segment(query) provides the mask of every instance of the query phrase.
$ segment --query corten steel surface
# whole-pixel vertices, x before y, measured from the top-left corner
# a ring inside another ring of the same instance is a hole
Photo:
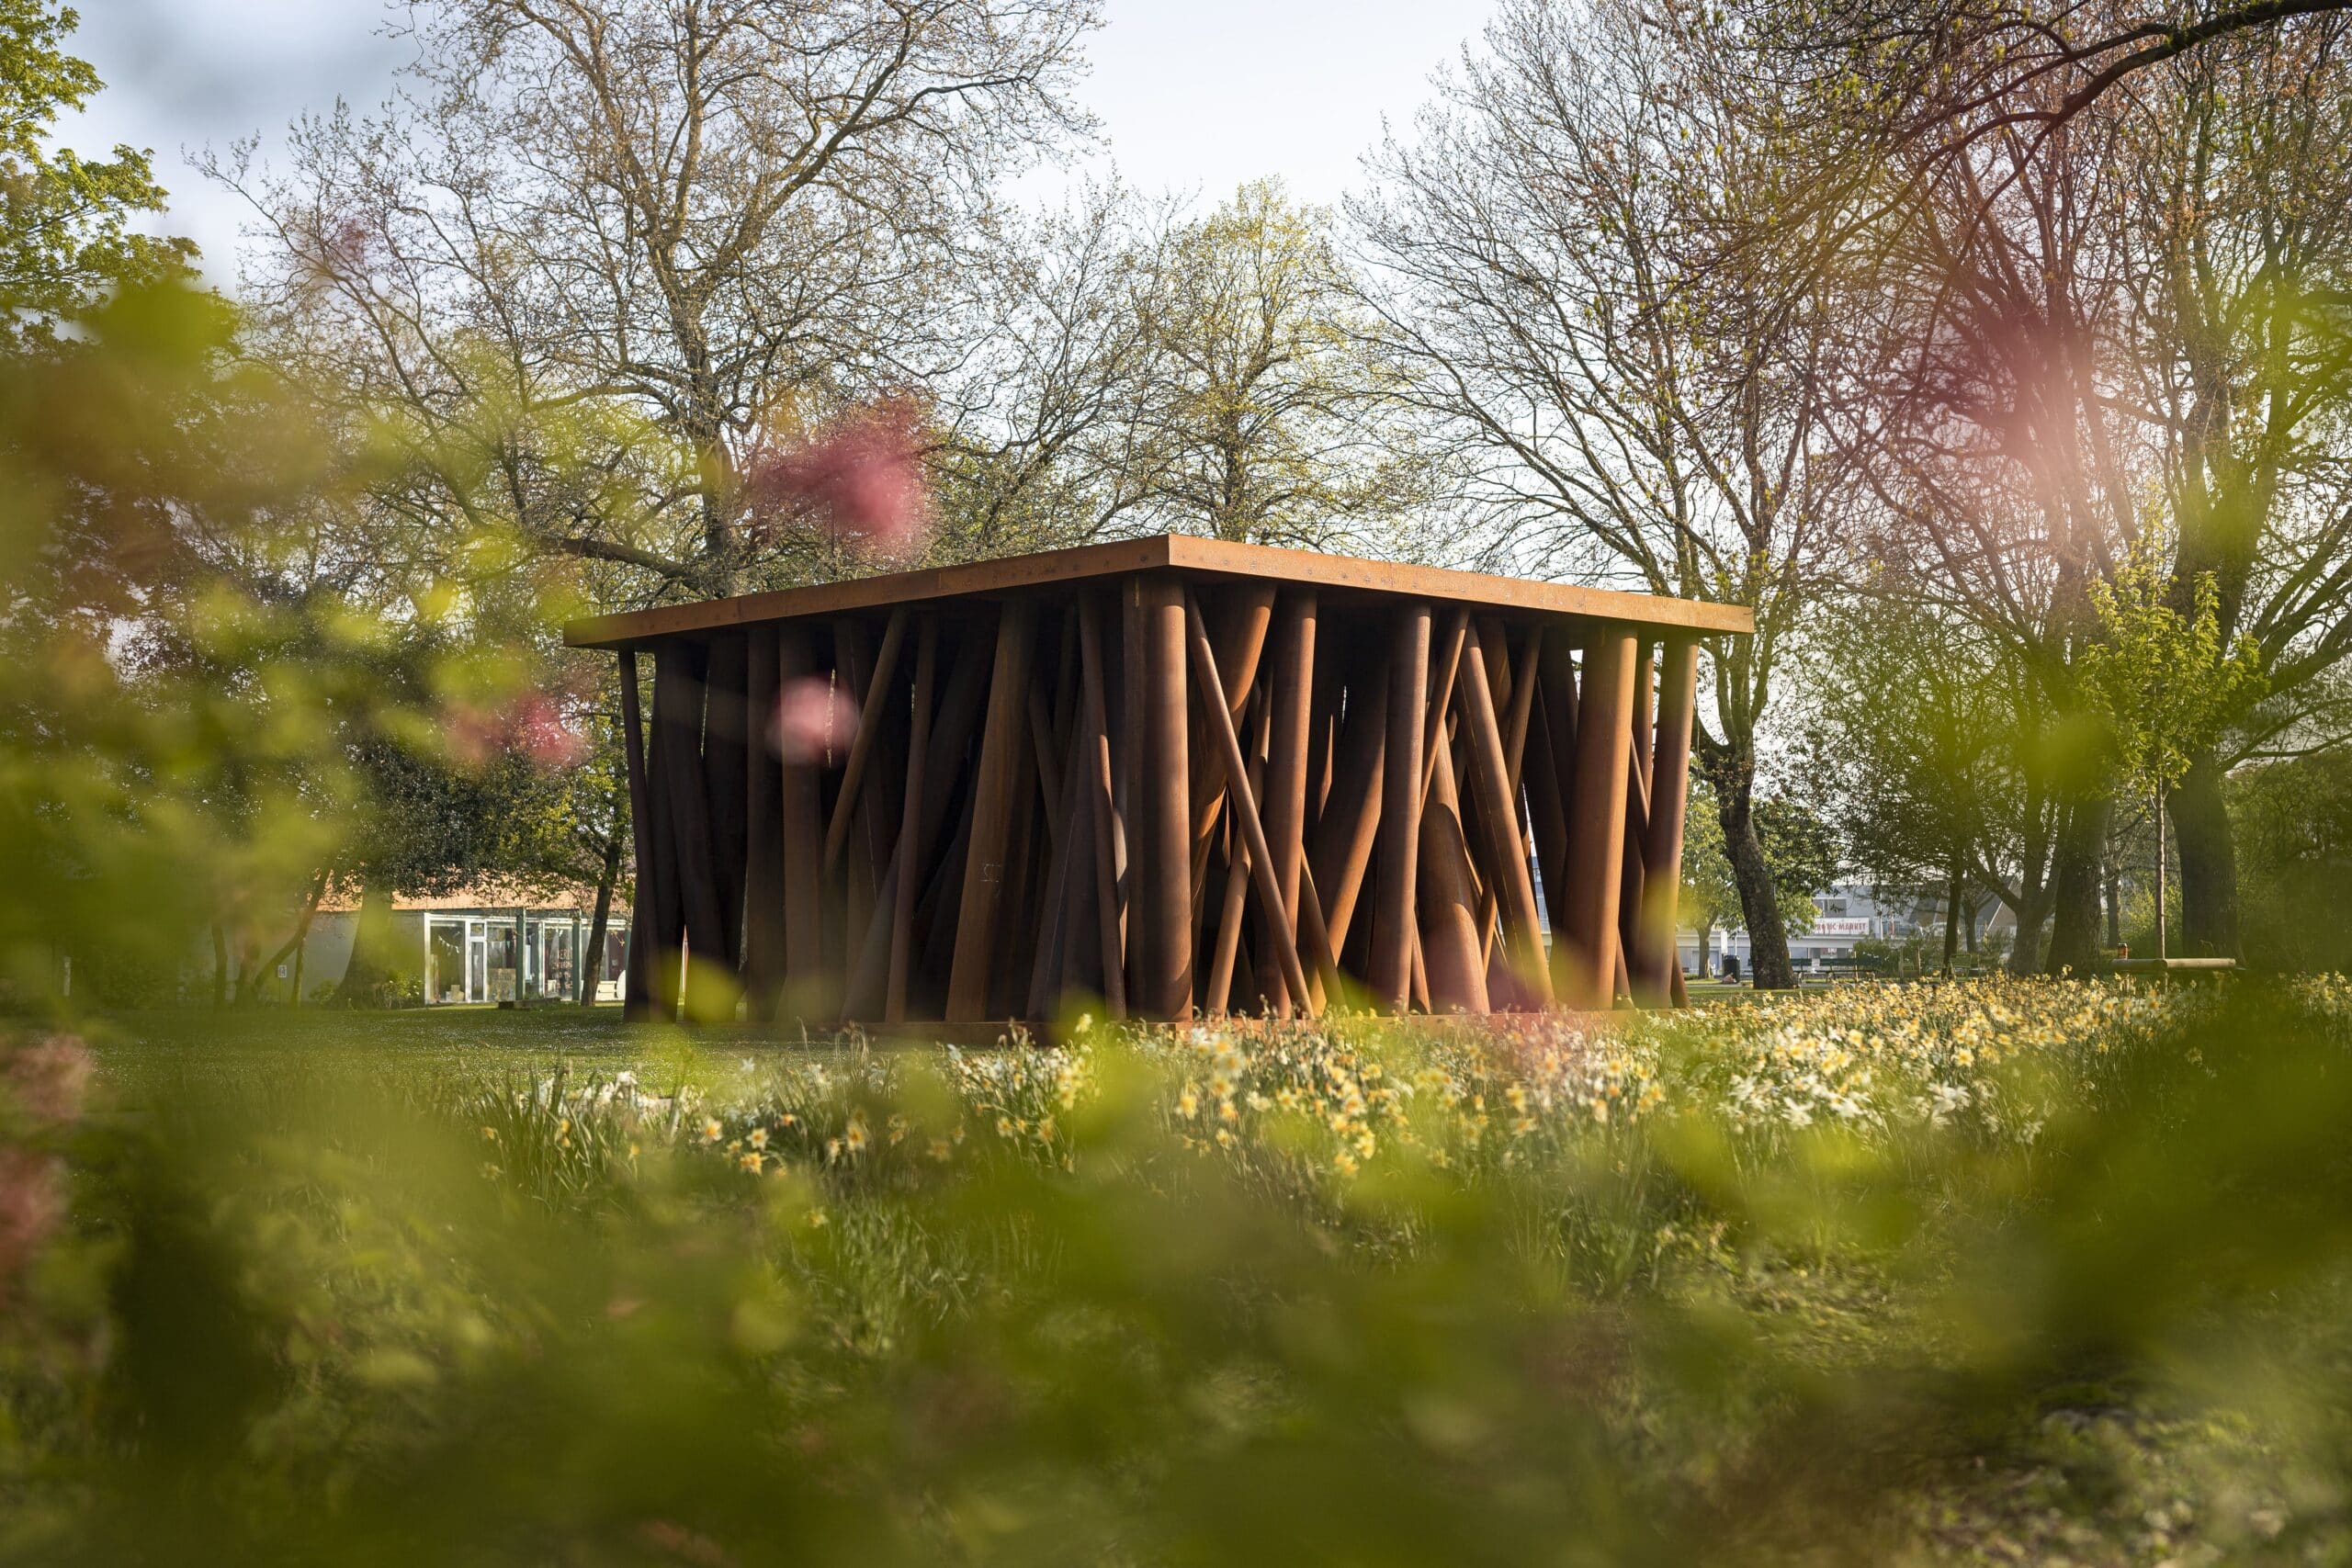
[[[1673,941],[1699,640],[1751,632],[1747,612],[1728,606],[1166,536],[599,618],[569,628],[568,641],[618,650],[638,874],[628,990],[632,1013],[784,1020],[887,1023],[1043,1019],[1080,995],[1115,1017],[1251,1011],[1312,1015],[1340,1003],[1442,1012],[1679,1001]],[[808,756],[779,752],[774,715],[811,682],[840,694],[838,728]],[[639,683],[651,654],[650,722]]]

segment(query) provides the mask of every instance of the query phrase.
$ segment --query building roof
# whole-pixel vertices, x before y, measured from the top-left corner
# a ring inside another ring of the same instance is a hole
[[[446,895],[414,896],[395,895],[390,903],[394,912],[426,911],[484,911],[505,914],[520,907],[535,913],[567,911],[589,912],[594,907],[595,890],[592,885],[570,889],[525,891],[491,881],[462,887]],[[347,890],[340,886],[331,889],[320,901],[319,913],[354,913],[361,907],[360,888],[355,885]],[[627,902],[616,891],[612,909],[616,918],[627,916]]]
[[[1651,627],[1660,634],[1747,635],[1754,631],[1753,613],[1746,607],[1175,535],[1162,535],[588,618],[567,625],[564,639],[576,648],[627,648],[665,637],[911,603],[993,596],[1162,570],[1214,578],[1272,580],[1317,587],[1340,599],[1427,599],[1517,617],[1557,616]]]

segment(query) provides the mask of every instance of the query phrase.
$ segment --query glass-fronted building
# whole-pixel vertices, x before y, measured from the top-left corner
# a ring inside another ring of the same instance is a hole
[[[423,999],[427,1006],[577,999],[582,972],[592,976],[600,1000],[619,1000],[623,996],[628,925],[626,915],[610,915],[600,952],[589,952],[592,920],[576,911],[568,909],[423,910]]]
[[[627,906],[616,898],[600,941],[591,949],[594,927],[593,889],[576,897],[511,896],[495,886],[440,897],[395,899],[387,921],[382,960],[392,972],[386,1003],[434,1006],[579,1002],[584,979],[595,1002],[624,1000],[628,916]],[[290,985],[299,973],[306,998],[334,990],[348,967],[360,916],[356,900],[338,900],[317,911],[297,966],[289,958],[277,976]]]

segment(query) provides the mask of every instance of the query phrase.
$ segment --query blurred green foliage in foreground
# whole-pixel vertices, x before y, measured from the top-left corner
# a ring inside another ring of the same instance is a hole
[[[605,796],[606,757],[580,766],[574,710],[589,705],[551,674],[541,655],[569,600],[559,583],[488,529],[420,544],[364,498],[424,460],[359,432],[328,430],[297,387],[243,355],[233,311],[219,299],[170,285],[119,289],[71,321],[71,339],[38,352],[0,354],[0,1005],[57,1006],[63,995],[170,998],[210,942],[218,1000],[240,1000],[332,882],[381,895],[480,874],[485,855],[522,880],[566,874],[539,845],[571,828],[571,785]]]
[[[236,1049],[75,1042],[26,1033],[13,1055],[0,1213],[2,1549],[17,1561],[646,1562],[1435,1562],[2344,1561],[2352,1423],[2344,1391],[2352,993],[2336,981],[2229,993],[1985,981],[1867,989],[1629,1023],[1589,1040],[1555,1023],[1394,1034],[1369,1021],[1115,1036],[1088,1028],[1055,1050],[789,1053],[673,1035],[553,1068],[533,1052],[433,1058],[332,1050],[334,1021],[268,1071],[215,1070]]]

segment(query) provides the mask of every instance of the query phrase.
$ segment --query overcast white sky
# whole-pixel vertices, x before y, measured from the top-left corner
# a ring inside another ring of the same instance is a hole
[[[1108,25],[1093,38],[1085,97],[1109,137],[1109,157],[1131,184],[1148,191],[1193,189],[1213,199],[1257,175],[1279,174],[1306,199],[1332,202],[1355,181],[1358,156],[1378,138],[1383,114],[1401,123],[1427,96],[1427,77],[1485,24],[1488,0],[1108,0]],[[182,154],[259,132],[266,158],[292,116],[342,97],[369,107],[389,94],[404,57],[402,45],[380,35],[387,10],[376,0],[77,0],[83,25],[72,47],[96,65],[108,88],[61,140],[92,156],[119,141],[151,148],[175,202],[168,227],[198,241],[216,281],[232,283],[241,212],[187,166]]]

